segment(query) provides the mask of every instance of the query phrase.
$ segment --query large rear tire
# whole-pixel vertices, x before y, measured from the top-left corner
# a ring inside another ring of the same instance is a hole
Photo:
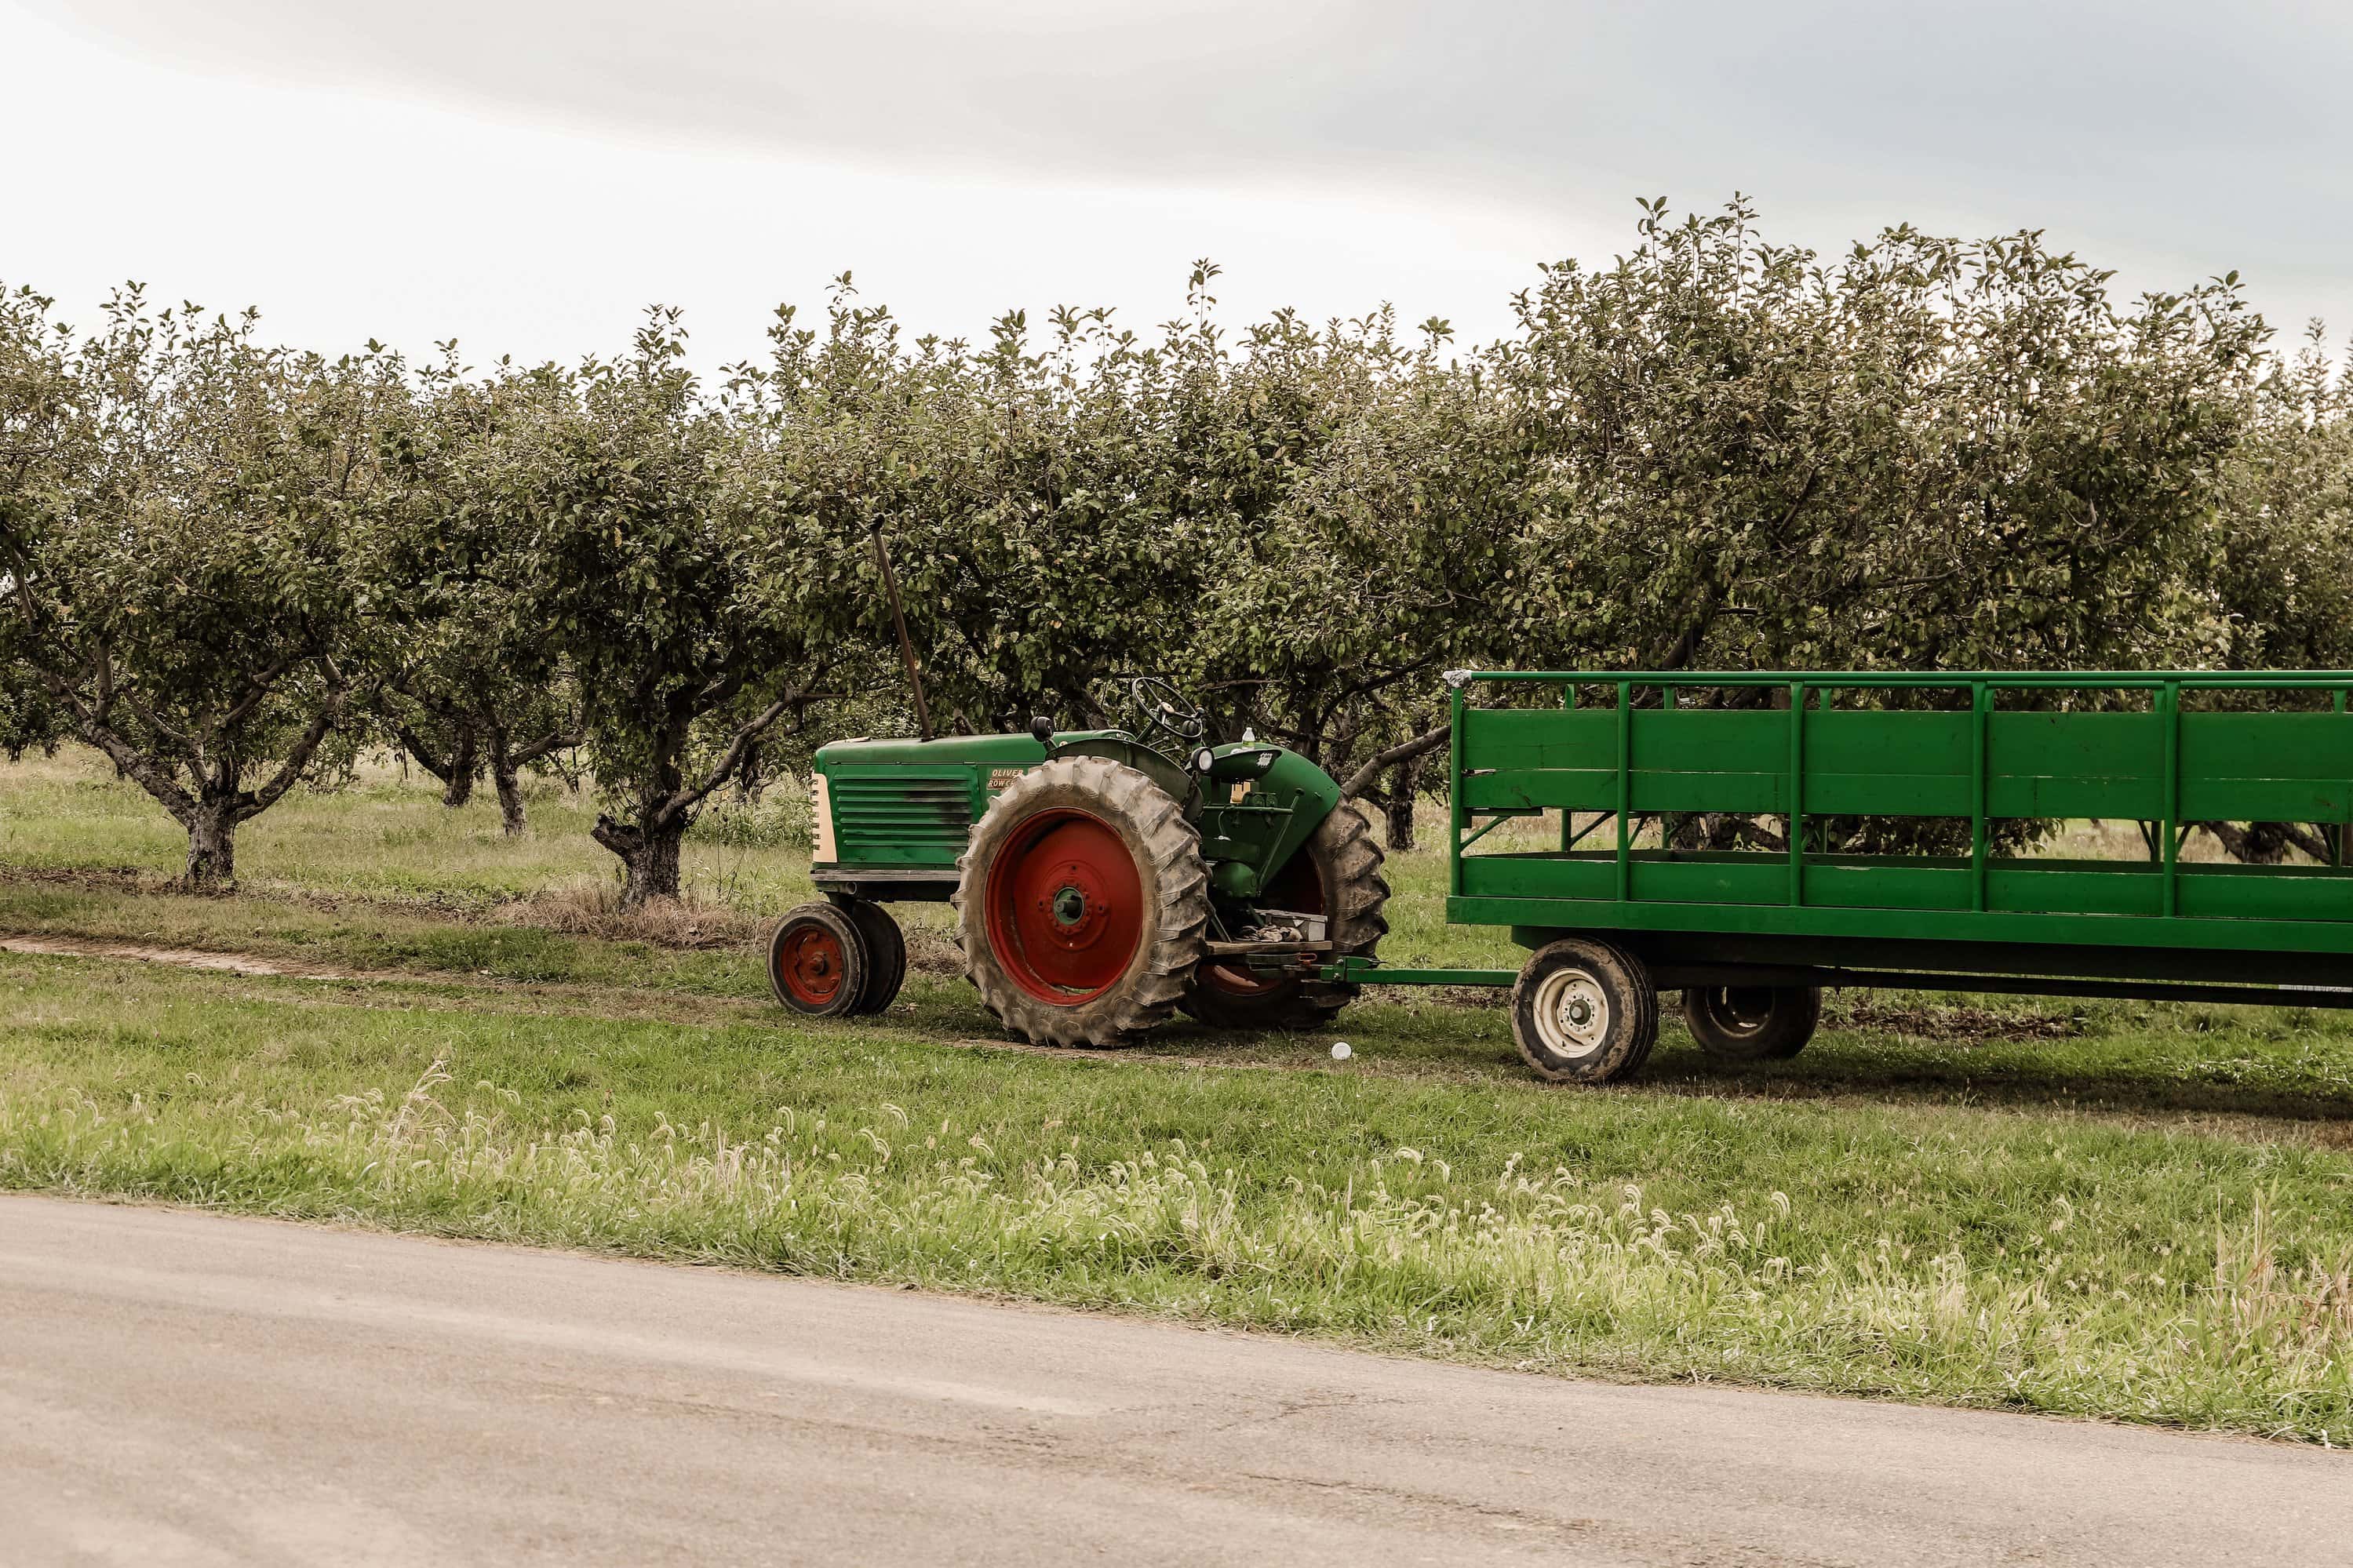
[[[1335,955],[1372,955],[1388,930],[1384,908],[1391,891],[1380,873],[1385,858],[1362,815],[1352,803],[1336,804],[1308,840],[1271,880],[1257,903],[1265,909],[1323,916]],[[1238,961],[1202,963],[1181,1005],[1189,1015],[1215,1026],[1238,1029],[1314,1029],[1326,1024],[1361,988],[1286,976],[1262,979]]]
[[[1821,1006],[1820,988],[1811,986],[1736,986],[1685,989],[1683,1009],[1687,1031],[1713,1062],[1735,1066],[1794,1058],[1809,1043],[1819,1025]]]
[[[1102,756],[1064,756],[1027,771],[997,795],[971,834],[954,901],[968,974],[992,1014],[1009,1030],[1034,1042],[1060,1046],[1113,1045],[1167,1017],[1192,982],[1205,946],[1210,904],[1198,834],[1173,798],[1140,771]]]

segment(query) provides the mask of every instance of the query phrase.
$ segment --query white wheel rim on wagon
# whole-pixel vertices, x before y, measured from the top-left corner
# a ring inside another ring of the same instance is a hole
[[[1581,970],[1564,969],[1546,975],[1539,986],[1532,1012],[1546,1047],[1565,1058],[1581,1058],[1599,1052],[1609,1035],[1612,1018],[1609,998],[1594,977]]]

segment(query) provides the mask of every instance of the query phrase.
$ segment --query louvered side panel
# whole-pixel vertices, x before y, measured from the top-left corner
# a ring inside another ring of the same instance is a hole
[[[968,772],[951,776],[834,776],[829,788],[836,850],[840,863],[847,866],[936,866],[952,868],[966,844],[973,822],[973,778]]]

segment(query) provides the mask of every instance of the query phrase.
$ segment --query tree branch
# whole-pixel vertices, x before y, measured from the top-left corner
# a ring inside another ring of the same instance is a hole
[[[258,791],[252,793],[248,802],[240,803],[240,820],[248,819],[267,810],[305,774],[311,757],[334,727],[343,707],[343,692],[330,692],[317,715],[290,749],[275,774]]]
[[[395,736],[405,751],[434,777],[445,784],[451,783],[452,767],[434,755],[427,742],[406,724],[396,722],[393,727]]]
[[[50,691],[74,711],[76,730],[83,740],[104,752],[122,774],[138,784],[176,820],[185,826],[195,813],[196,802],[156,760],[132,744],[101,718],[94,714],[70,683],[44,668],[38,672]]]
[[[743,760],[751,743],[780,717],[806,697],[806,689],[782,696],[735,731],[727,749],[700,787],[675,792],[655,815],[654,825],[665,826],[691,811],[730,777]]]
[[[210,727],[216,734],[233,727],[250,715],[275,688],[277,683],[302,655],[290,656],[259,674],[248,670],[247,677],[251,690],[246,698],[214,721]]]
[[[1447,742],[1451,735],[1451,721],[1376,753],[1357,768],[1340,786],[1343,799],[1356,796],[1372,785],[1384,770],[1425,755]]]
[[[587,735],[585,728],[566,731],[554,731],[522,746],[510,748],[508,756],[511,765],[519,768],[532,764],[559,751],[570,750],[585,743]]]

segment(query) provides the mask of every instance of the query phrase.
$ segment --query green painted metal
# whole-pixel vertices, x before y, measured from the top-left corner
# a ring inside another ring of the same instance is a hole
[[[1570,930],[1903,939],[2099,950],[2138,947],[2353,957],[2353,879],[2338,828],[2328,865],[2259,867],[2185,862],[2179,853],[2189,825],[2207,820],[2353,824],[2353,672],[1757,673],[1477,672],[1455,678],[1449,919],[1547,932]],[[2158,854],[2147,861],[2075,861],[1994,856],[1989,824],[2024,816],[2139,821],[2155,828]],[[1968,856],[1836,856],[1808,851],[1805,824],[1829,816],[1966,819]],[[1639,824],[1655,814],[1699,811],[1788,818],[1787,852],[1684,852],[1637,847]],[[1563,847],[1530,851],[1477,843],[1497,816],[1534,809],[1564,813]],[[1580,851],[1567,820],[1577,811],[1615,816],[1615,845]],[[1613,691],[1611,706],[1577,705],[1577,687]],[[1730,692],[1747,706],[1707,706]]]
[[[826,772],[837,855],[834,863],[890,868],[953,868],[985,803],[987,767],[892,766],[885,767],[838,764]]]
[[[1338,784],[1319,767],[1293,752],[1261,742],[1236,742],[1211,748],[1215,763],[1198,818],[1204,858],[1213,866],[1216,890],[1230,899],[1253,898],[1299,849],[1339,801]],[[1273,760],[1262,770],[1250,769],[1255,777],[1220,778],[1226,757],[1270,752]]]
[[[1425,968],[1388,967],[1371,958],[1348,955],[1317,969],[1320,979],[1344,984],[1411,985],[1460,985],[1502,987],[1513,985],[1519,976],[1516,969]]]
[[[829,887],[871,873],[923,874],[951,883],[970,833],[993,797],[1022,772],[1059,754],[1101,754],[1145,770],[1177,799],[1198,829],[1217,894],[1230,900],[1252,899],[1299,850],[1340,799],[1338,785],[1324,770],[1293,752],[1262,741],[1213,746],[1210,775],[1197,779],[1189,768],[1118,730],[1057,732],[1047,745],[1029,734],[839,742],[819,748],[815,760],[831,834],[820,832],[811,871]]]
[[[933,870],[951,877],[972,828],[995,792],[1016,773],[1044,760],[1047,748],[1027,733],[916,740],[852,740],[820,747],[814,760],[830,815],[834,859],[812,863],[819,875],[833,867],[900,870]]]

